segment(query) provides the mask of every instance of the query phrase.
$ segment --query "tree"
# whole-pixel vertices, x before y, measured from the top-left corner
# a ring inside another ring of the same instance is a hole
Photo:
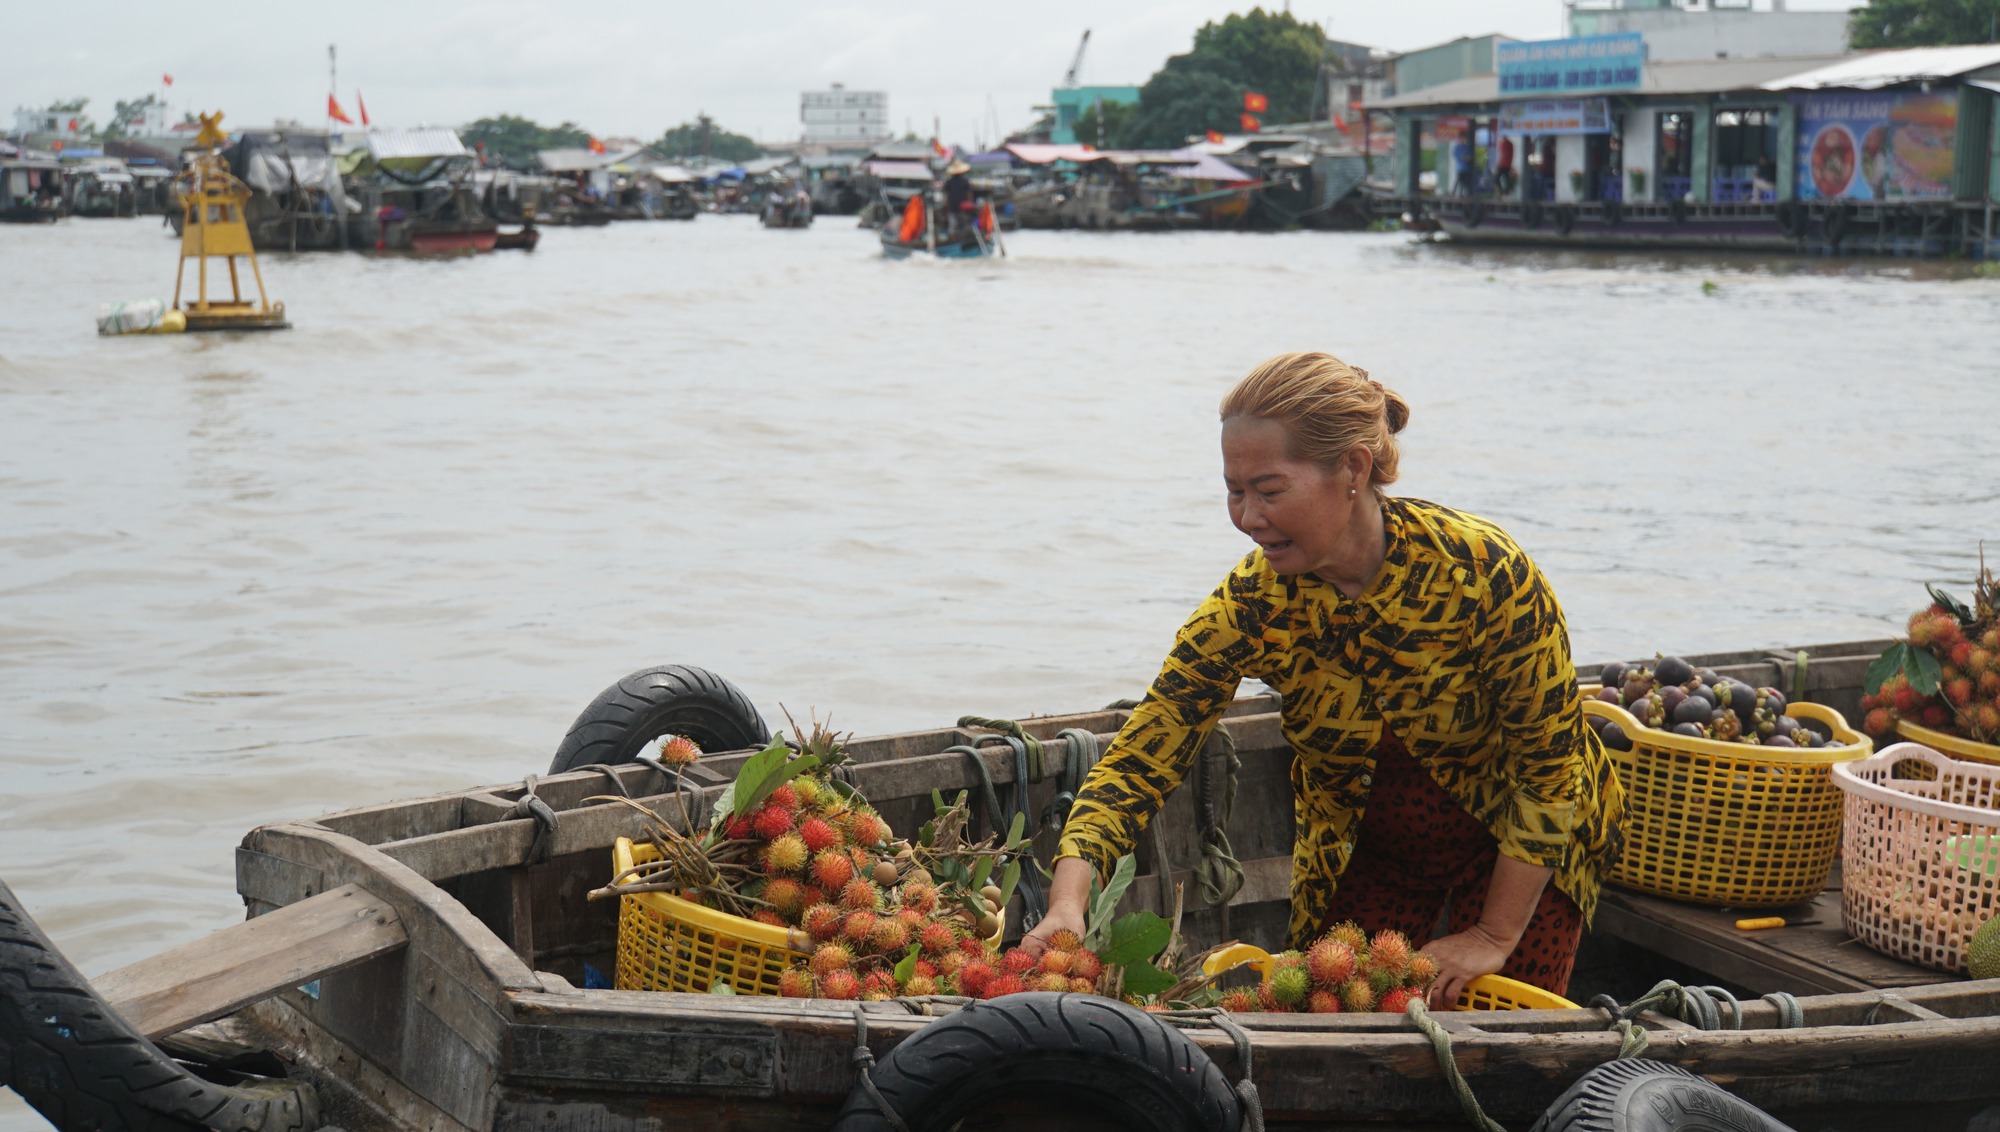
[[[76,133],[85,137],[96,136],[97,128],[93,120],[83,112],[89,101],[85,96],[51,102],[46,109],[48,113],[67,119],[73,119],[77,122]]]
[[[1203,25],[1195,34],[1191,52],[1171,57],[1142,87],[1140,100],[1119,144],[1152,148],[1174,147],[1207,130],[1238,130],[1244,92],[1256,91],[1269,98],[1265,121],[1298,121],[1311,115],[1326,40],[1321,29],[1287,13],[1255,9]]]
[[[1124,135],[1134,115],[1134,104],[1107,102],[1095,102],[1085,107],[1074,124],[1073,132],[1076,142],[1102,147],[1114,147]]]
[[[1866,7],[1856,10],[1850,19],[1850,35],[1854,48],[1873,48],[1994,43],[2000,32],[2000,0],[1870,0]]]
[[[565,121],[556,126],[546,127],[525,117],[504,115],[480,119],[464,127],[460,132],[464,141],[470,147],[483,147],[486,156],[507,165],[522,168],[532,167],[540,151],[561,148],[583,148],[589,144],[592,134],[572,122]]]
[[[164,105],[157,94],[149,93],[141,98],[133,100],[119,100],[115,102],[115,108],[110,123],[105,127],[103,135],[106,139],[117,139],[127,137],[138,128],[146,112],[157,105]]]
[[[749,136],[729,132],[719,127],[704,113],[693,120],[668,129],[661,138],[648,147],[663,157],[679,161],[698,161],[705,158],[735,163],[753,160],[763,155],[763,149]]]

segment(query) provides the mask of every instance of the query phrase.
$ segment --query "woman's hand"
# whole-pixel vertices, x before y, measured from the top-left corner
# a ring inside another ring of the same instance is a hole
[[[1092,872],[1091,864],[1079,856],[1058,859],[1051,879],[1048,911],[1035,927],[1022,938],[1019,946],[1030,954],[1039,957],[1046,947],[1049,936],[1058,930],[1066,929],[1082,936],[1085,930],[1085,915]]]
[[[1500,972],[1519,941],[1494,938],[1489,930],[1477,924],[1465,931],[1433,940],[1420,949],[1437,961],[1439,972],[1429,991],[1428,1004],[1434,1011],[1454,1008],[1465,985],[1479,976]]]

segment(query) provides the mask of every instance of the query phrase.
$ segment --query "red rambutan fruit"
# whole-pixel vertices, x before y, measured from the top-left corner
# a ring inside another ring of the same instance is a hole
[[[810,851],[816,854],[825,850],[840,847],[844,842],[844,836],[836,826],[817,816],[812,816],[799,823],[797,831]]]
[[[849,1001],[859,999],[861,992],[861,982],[851,969],[838,969],[820,977],[818,984],[820,997],[828,999]]]
[[[1950,709],[1943,704],[1933,701],[1925,704],[1919,718],[1921,725],[1933,729],[1939,729],[1948,726],[1952,719]]]
[[[983,958],[989,955],[989,948],[985,940],[981,939],[974,935],[969,934],[961,936],[959,943],[960,950],[975,958]]]
[[[1254,991],[1240,988],[1224,992],[1218,1004],[1223,1011],[1242,1013],[1256,1012],[1261,1008]]]
[[[982,997],[987,987],[998,974],[990,964],[981,959],[967,959],[955,972],[957,983],[967,996]]]
[[[872,912],[861,910],[849,912],[843,920],[840,934],[841,938],[858,947],[867,947],[871,942],[877,918]]]
[[[1103,965],[1099,956],[1093,951],[1080,948],[1072,953],[1072,962],[1071,971],[1072,975],[1095,981],[1103,972]]]
[[[830,892],[841,892],[856,877],[852,862],[845,854],[835,850],[824,850],[811,857],[811,873],[813,880]]]
[[[1049,992],[1063,993],[1069,991],[1069,979],[1067,975],[1052,973],[1041,973],[1032,977],[1029,983],[1031,989]]]
[[[839,908],[831,904],[823,903],[814,903],[806,908],[801,920],[801,925],[814,940],[825,941],[834,938],[839,932],[845,913]]]
[[[770,926],[785,927],[786,922],[783,916],[771,909],[766,908],[754,910],[749,918],[755,922],[762,923]]]
[[[1319,940],[1307,952],[1307,967],[1312,983],[1322,988],[1333,988],[1351,978],[1356,966],[1356,955],[1346,944],[1329,936]]]
[[[1963,671],[1970,669],[1975,647],[1972,642],[1961,639],[1950,647],[1948,655],[1950,663]]]
[[[759,837],[767,841],[773,840],[792,831],[793,822],[791,813],[781,807],[768,803],[759,808],[751,817],[752,830]]]
[[[879,890],[862,878],[853,878],[845,883],[840,890],[839,901],[840,905],[852,911],[874,911],[879,905]]]
[[[789,920],[796,919],[806,907],[804,886],[797,881],[785,876],[775,876],[765,886],[761,898],[771,905],[772,909]]]
[[[1059,929],[1049,935],[1046,942],[1048,947],[1065,951],[1075,952],[1082,948],[1082,940],[1076,933],[1068,929]]]
[[[1038,969],[1045,973],[1061,974],[1066,976],[1071,972],[1073,965],[1073,953],[1049,947],[1042,954],[1037,965]]]
[[[864,997],[871,992],[885,997],[895,997],[899,990],[893,972],[886,968],[878,968],[869,972],[863,981],[863,989]]]
[[[872,947],[878,954],[891,955],[899,954],[908,948],[909,940],[909,931],[907,925],[898,919],[890,917],[879,917],[875,919],[870,938]]]
[[[928,960],[919,957],[913,965],[913,973],[935,978],[939,973],[937,966]]]
[[[774,788],[766,799],[767,804],[777,806],[789,812],[796,812],[800,807],[800,799],[792,784],[786,783]]]
[[[771,841],[763,850],[763,863],[766,870],[775,873],[793,873],[803,868],[808,860],[806,848],[803,842],[794,835],[783,835]]]
[[[937,904],[937,892],[933,886],[912,880],[906,882],[901,886],[899,894],[900,901],[904,907],[912,909],[922,915],[929,916],[935,912]]]
[[[938,954],[935,960],[936,969],[940,975],[954,975],[958,972],[968,963],[974,961],[971,956],[954,948]]]
[[[1924,697],[1919,694],[1905,682],[1891,693],[1891,704],[1898,713],[1908,716],[1918,713],[1924,705]]]
[[[1354,978],[1340,988],[1339,994],[1343,1011],[1353,1013],[1364,1013],[1373,1011],[1375,1004],[1375,995],[1368,982],[1361,978]]]
[[[1954,705],[1964,705],[1972,699],[1975,689],[1972,681],[1963,675],[1948,682],[1944,687],[1944,692],[1947,700]]]
[[[957,950],[958,934],[948,925],[941,922],[933,921],[924,925],[919,934],[920,949],[926,954],[939,955]]]
[[[814,950],[809,961],[812,973],[823,979],[832,972],[851,968],[855,954],[847,947],[835,941],[823,944]]]
[[[1863,729],[1872,736],[1879,738],[1885,737],[1893,733],[1895,722],[1890,712],[1886,709],[1878,708],[1867,713],[1863,720]]]
[[[857,809],[850,811],[844,823],[845,829],[850,839],[858,846],[873,846],[881,843],[887,839],[889,831],[887,825],[876,815],[867,811]]]
[[[903,993],[912,996],[927,996],[939,993],[935,977],[921,973],[917,973],[912,975],[907,984],[903,989]]]
[[[1001,973],[992,978],[985,986],[981,997],[985,999],[993,999],[1025,991],[1027,987],[1022,978],[1015,973]],[[963,980],[963,973],[961,973],[961,983]]]
[[[1412,956],[1406,975],[1406,984],[1415,989],[1426,989],[1437,977],[1439,970],[1436,960],[1426,952],[1419,951]]]
[[[685,768],[698,760],[702,753],[698,745],[692,740],[683,736],[672,736],[664,738],[660,751],[660,759],[667,766],[677,768]]]
[[[1420,997],[1406,988],[1398,987],[1390,990],[1381,997],[1376,1010],[1398,1014],[1406,1012],[1409,1003]]]
[[[1335,991],[1325,989],[1315,989],[1309,993],[1306,1010],[1311,1013],[1322,1014],[1341,1013],[1341,1004],[1339,996]]]
[[[1370,958],[1375,965],[1400,979],[1407,966],[1412,951],[1409,941],[1402,933],[1391,930],[1377,932],[1370,942]]]
[[[1094,993],[1096,988],[1093,980],[1072,975],[1069,980],[1068,989],[1071,993]]]
[[[1023,974],[1037,968],[1037,959],[1022,948],[1014,948],[1001,955],[1001,964],[1006,971],[1017,974]]]
[[[725,828],[725,838],[729,840],[745,840],[751,838],[753,831],[750,818],[746,815],[740,815],[733,818]]]
[[[779,980],[779,992],[781,996],[793,998],[812,998],[815,991],[814,978],[810,971],[799,967],[785,969]]]
[[[1368,937],[1358,924],[1349,920],[1335,926],[1327,932],[1327,937],[1346,944],[1357,956],[1368,946]]]

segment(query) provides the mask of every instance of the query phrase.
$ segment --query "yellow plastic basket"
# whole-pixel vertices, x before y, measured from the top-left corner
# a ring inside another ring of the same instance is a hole
[[[1576,1009],[1576,1004],[1556,994],[1504,976],[1486,975],[1472,980],[1461,993],[1455,1010]],[[1204,963],[1204,973],[1211,976],[1238,966],[1248,966],[1261,975],[1267,970],[1272,956],[1254,945],[1238,943],[1213,954]]]
[[[1922,727],[1906,720],[1898,720],[1897,731],[1903,738],[1956,758],[1991,765],[2000,765],[2000,747]]]
[[[811,949],[809,937],[800,930],[769,925],[710,909],[666,893],[653,892],[624,895],[620,901],[614,984],[618,990],[708,992],[719,982],[725,982],[739,995],[778,996],[780,975],[794,960]],[[621,837],[614,843],[614,875],[621,875],[636,864],[658,859],[652,846]]]
[[[1608,750],[1624,791],[1623,852],[1607,879],[1626,888],[1688,902],[1751,908],[1790,906],[1812,899],[1826,883],[1839,849],[1844,796],[1831,780],[1831,765],[1868,756],[1873,742],[1848,726],[1838,711],[1814,703],[1789,704],[1785,713],[1798,720],[1819,722],[1828,729],[1834,744],[1818,748],[1778,748],[1689,737],[1644,727],[1622,707],[1586,697],[1584,711],[1616,722],[1633,743],[1629,751]]]

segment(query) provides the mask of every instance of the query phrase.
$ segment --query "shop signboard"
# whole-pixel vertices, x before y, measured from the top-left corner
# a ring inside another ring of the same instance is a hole
[[[1543,135],[1602,134],[1610,132],[1610,118],[1605,98],[1589,99],[1541,100],[1502,103],[1499,116],[1499,130],[1504,133]]]
[[[1465,139],[1470,131],[1470,118],[1465,116],[1444,116],[1437,119],[1434,129],[1434,136],[1441,141],[1456,141]]]
[[[1500,98],[1543,97],[1636,89],[1641,85],[1646,51],[1643,33],[1628,33],[1534,42],[1502,42],[1494,46]]]
[[[1892,93],[1827,92],[1805,95],[1799,103],[1797,165],[1799,197],[1808,200],[1908,200],[1949,199],[1952,195],[1957,106],[1956,90],[1927,93],[1912,92]]]

